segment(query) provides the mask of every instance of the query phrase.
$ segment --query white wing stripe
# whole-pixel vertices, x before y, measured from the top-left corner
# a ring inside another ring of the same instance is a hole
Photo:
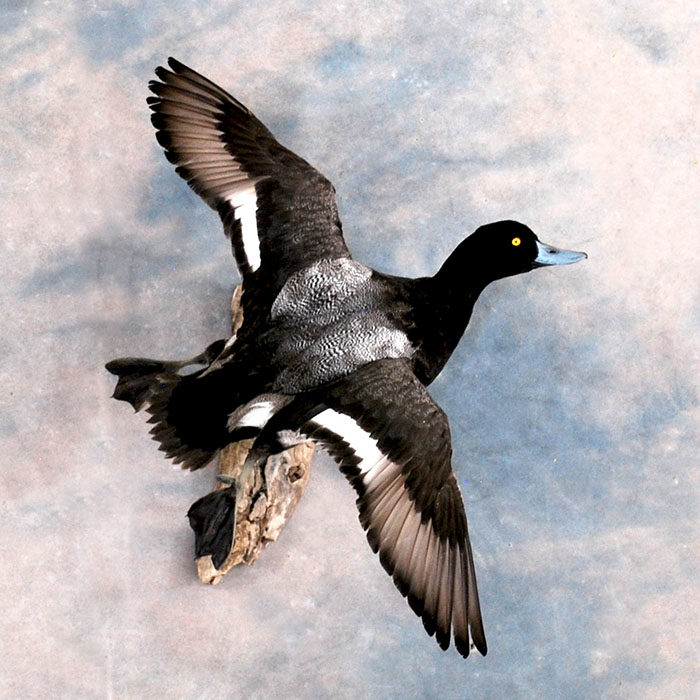
[[[332,409],[327,409],[314,417],[313,421],[341,437],[350,446],[361,461],[359,468],[363,474],[367,472],[374,466],[386,458],[378,448],[376,441],[349,416],[338,412]]]
[[[312,419],[312,424],[326,429],[345,442],[359,460],[357,467],[364,488],[360,489],[361,518],[373,548],[378,548],[384,564],[392,574],[399,589],[408,596],[413,608],[422,618],[427,630],[436,636],[441,646],[446,648],[453,633],[463,655],[468,653],[468,641],[471,637],[470,618],[480,627],[481,623],[473,576],[466,559],[464,545],[435,533],[433,519],[423,520],[423,515],[416,507],[407,488],[405,468],[380,450],[376,439],[350,416],[327,408]]]
[[[231,431],[243,427],[253,427],[262,429],[272,417],[279,410],[290,402],[291,398],[286,396],[271,394],[262,394],[249,402],[238,408],[228,416],[227,428]]]
[[[254,182],[245,187],[238,187],[227,197],[227,201],[233,206],[235,218],[241,222],[241,238],[246,259],[252,271],[258,270],[261,263],[260,245],[257,224],[257,199]]]
[[[275,407],[269,402],[264,401],[259,404],[254,404],[244,415],[240,417],[232,427],[236,428],[241,427],[255,427],[262,428],[274,414]]]

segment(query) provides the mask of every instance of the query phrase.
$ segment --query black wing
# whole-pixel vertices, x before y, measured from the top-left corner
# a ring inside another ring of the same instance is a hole
[[[448,419],[412,372],[407,361],[400,359],[373,362],[324,390],[316,405],[322,404],[322,410],[303,422],[299,431],[324,445],[337,461],[357,492],[360,519],[372,548],[414,611],[422,618],[426,630],[445,650],[449,645],[452,628],[457,650],[466,657],[470,650],[470,636],[476,648],[483,654],[487,652],[465,511],[457,483],[451,468],[451,443]]]
[[[350,257],[342,235],[333,186],[326,178],[301,158],[279,144],[267,128],[241,103],[209,80],[170,57],[169,69],[158,67],[155,72],[160,80],[148,84],[155,97],[148,98],[157,138],[169,160],[177,166],[176,171],[221,216],[227,236],[231,239],[235,256],[244,281],[244,310],[251,304],[268,308],[289,275],[321,258]]]

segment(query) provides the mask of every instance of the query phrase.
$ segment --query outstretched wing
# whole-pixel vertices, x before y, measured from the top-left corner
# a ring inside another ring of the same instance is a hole
[[[165,150],[166,157],[177,166],[176,171],[221,216],[227,236],[231,239],[235,257],[242,275],[248,303],[256,295],[256,306],[272,301],[288,276],[321,258],[350,257],[343,238],[336,205],[334,188],[328,180],[301,158],[279,144],[267,128],[240,102],[210,81],[171,57],[168,61],[170,70],[159,66],[155,72],[160,80],[148,84],[155,96],[148,99],[158,140]]]
[[[358,493],[360,519],[372,548],[414,611],[422,618],[426,630],[445,649],[449,646],[452,629],[457,650],[465,657],[470,653],[470,640],[483,655],[487,649],[483,627],[466,516],[459,489],[451,467],[451,441],[447,418],[415,376],[405,359],[374,361],[323,391],[322,410],[303,423],[300,432],[324,445],[336,459]]]

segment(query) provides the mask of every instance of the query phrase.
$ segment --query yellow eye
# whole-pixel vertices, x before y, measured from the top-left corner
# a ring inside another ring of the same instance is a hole
[[[521,239],[518,237],[514,237],[511,242],[513,246],[519,246],[521,243]]]

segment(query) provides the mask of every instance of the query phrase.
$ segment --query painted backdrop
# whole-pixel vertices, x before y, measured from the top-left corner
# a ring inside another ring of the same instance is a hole
[[[175,2],[47,2],[14,0],[0,3],[0,106],[2,315],[0,381],[0,594],[2,598],[0,694],[4,697],[688,698],[700,695],[697,611],[700,595],[698,288],[700,19],[692,3],[585,0],[555,8],[551,2],[313,2],[302,0]],[[187,357],[226,333],[228,299],[237,279],[219,221],[174,173],[155,142],[145,101],[153,69],[171,54],[209,76],[249,105],[283,143],[304,156],[335,183],[348,244],[357,259],[394,274],[430,275],[462,237],[484,222],[516,217],[553,244],[589,252],[588,262],[505,280],[485,291],[466,337],[431,391],[452,420],[456,470],[467,507],[490,651],[486,659],[439,652],[372,555],[357,520],[353,492],[327,456],[318,456],[305,499],[283,535],[255,567],[234,572],[217,589],[199,585],[192,565],[192,536],[184,516],[190,503],[213,487],[213,470],[183,474],[160,457],[141,417],[109,398],[114,383],[102,365],[114,356]]]

